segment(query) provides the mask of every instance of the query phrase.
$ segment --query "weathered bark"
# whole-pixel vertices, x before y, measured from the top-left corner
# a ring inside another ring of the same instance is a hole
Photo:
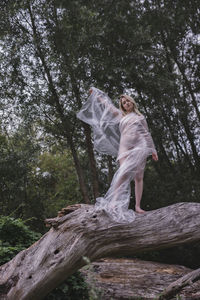
[[[143,261],[139,259],[109,258],[104,258],[92,263],[88,266],[82,268],[80,271],[84,277],[90,289],[96,292],[97,299],[110,300],[110,299],[121,300],[134,299],[147,300],[153,300],[157,299],[164,289],[179,278],[192,271],[190,269],[183,266],[167,264],[149,261]],[[97,297],[100,292],[101,297]],[[181,293],[181,299],[183,299]]]
[[[90,261],[94,261],[99,258],[119,254],[121,255],[132,254],[143,251],[170,247],[181,244],[200,240],[200,203],[179,203],[143,214],[137,214],[135,219],[132,223],[124,224],[114,222],[104,210],[99,211],[95,211],[92,205],[78,205],[76,210],[64,216],[55,218],[47,221],[47,223],[53,226],[40,240],[27,249],[21,252],[8,263],[0,267],[0,295],[1,299],[14,300],[30,300],[41,299],[62,282],[70,275],[86,264],[82,256],[88,257]]]
[[[199,280],[200,280],[200,267],[199,269],[192,271],[177,280],[169,285],[159,297],[158,300],[164,300],[171,299],[177,294],[185,287],[194,283]]]

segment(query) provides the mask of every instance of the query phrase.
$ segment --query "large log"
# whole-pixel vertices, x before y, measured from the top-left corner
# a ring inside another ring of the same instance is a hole
[[[143,251],[165,248],[200,240],[200,204],[196,203],[180,203],[149,212],[145,214],[137,214],[136,218],[133,223],[124,224],[114,222],[104,210],[95,212],[93,206],[89,205],[79,205],[77,209],[66,215],[48,221],[53,227],[38,241],[26,250],[22,251],[8,263],[0,267],[0,299],[15,300],[37,300],[42,299],[52,290],[67,278],[67,277],[86,264],[84,256],[88,257],[92,261],[106,256],[134,254]]]
[[[191,272],[191,269],[178,265],[165,264],[151,261],[144,261],[139,259],[123,258],[103,258],[92,263],[88,266],[85,266],[79,270],[83,275],[89,287],[91,294],[95,293],[98,299],[108,300],[112,299],[117,300],[137,299],[144,300],[161,300],[159,296],[165,288],[181,277]],[[190,298],[184,298],[182,293],[180,299],[193,299],[190,292]],[[200,287],[199,283],[198,287]]]

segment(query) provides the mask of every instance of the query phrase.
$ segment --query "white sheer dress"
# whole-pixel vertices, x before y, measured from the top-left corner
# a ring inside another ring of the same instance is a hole
[[[104,197],[96,198],[95,209],[104,209],[117,222],[132,222],[135,218],[134,210],[128,209],[131,191],[130,188],[130,182],[136,178],[136,176],[143,174],[147,157],[153,153],[151,152],[156,152],[155,147],[144,116],[131,112],[124,116],[122,115],[121,111],[114,106],[108,95],[98,89],[93,87],[93,91],[86,102],[76,116],[83,121],[91,125],[93,130],[94,144],[94,148],[101,153],[116,156],[118,161],[120,161],[120,166],[113,177],[110,187]]]

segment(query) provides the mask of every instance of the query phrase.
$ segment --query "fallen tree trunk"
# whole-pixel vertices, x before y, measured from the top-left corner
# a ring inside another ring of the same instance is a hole
[[[176,295],[185,287],[189,285],[191,285],[197,281],[200,280],[200,267],[199,269],[192,271],[170,284],[160,295],[158,299],[159,300],[166,300],[171,299]]]
[[[38,241],[26,250],[22,251],[8,263],[0,267],[0,299],[15,300],[37,300],[42,299],[52,290],[62,282],[70,275],[86,264],[84,256],[88,257],[90,261],[94,261],[99,258],[114,255],[121,255],[134,254],[143,251],[165,248],[190,242],[200,240],[200,204],[196,203],[180,203],[142,214],[137,214],[136,218],[133,223],[123,224],[114,222],[107,213],[103,210],[96,212],[92,205],[78,205],[78,209],[64,216],[55,218],[47,221],[53,227]]]
[[[138,299],[153,300],[158,299],[158,295],[162,293],[165,288],[181,277],[191,272],[192,270],[183,266],[177,265],[166,264],[155,262],[129,258],[103,258],[96,261],[87,266],[80,269],[81,274],[83,275],[89,287],[89,290],[95,292],[98,299],[108,300],[112,299],[117,300]],[[181,293],[180,299],[185,299],[182,295]],[[195,299],[191,297],[186,299]]]

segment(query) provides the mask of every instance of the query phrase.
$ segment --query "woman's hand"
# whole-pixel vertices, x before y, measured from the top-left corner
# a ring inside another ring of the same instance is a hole
[[[89,90],[89,94],[92,94],[93,91],[91,87]]]
[[[158,156],[156,152],[153,152],[152,154],[152,158],[154,161],[158,161]]]

